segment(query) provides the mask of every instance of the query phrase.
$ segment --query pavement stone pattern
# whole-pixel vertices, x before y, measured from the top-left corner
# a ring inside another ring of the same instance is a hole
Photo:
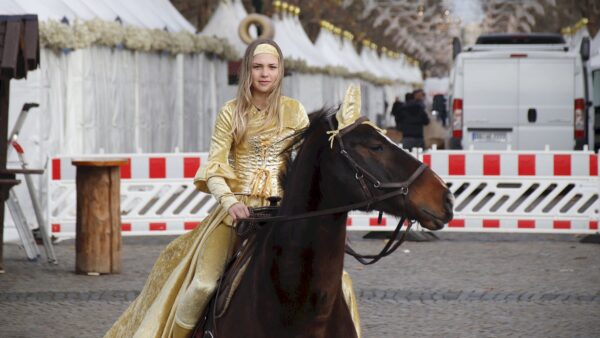
[[[359,303],[364,337],[597,337],[600,330],[600,244],[581,244],[578,237],[571,235],[480,234],[437,233],[440,240],[427,242],[406,242],[397,252],[374,265],[364,267],[349,256],[346,261],[346,269],[352,276]],[[123,247],[123,272],[118,275],[87,276],[74,274],[75,258],[74,241],[70,240],[54,244],[59,264],[51,265],[41,259],[36,262],[28,262],[21,247],[11,244],[5,245],[5,273],[0,275],[0,337],[101,337],[139,292],[160,250],[175,237],[169,236],[125,237]],[[373,253],[384,244],[384,240],[362,239],[361,233],[351,233],[350,237],[355,250]]]

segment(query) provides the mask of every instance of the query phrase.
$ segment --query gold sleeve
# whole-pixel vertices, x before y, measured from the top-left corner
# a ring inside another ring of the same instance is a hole
[[[227,184],[224,178],[219,176],[213,176],[208,179],[207,184],[208,189],[215,199],[220,203],[224,210],[228,210],[234,204],[238,202],[237,198],[235,197],[230,188]]]
[[[194,183],[198,190],[208,193],[210,193],[207,183],[211,177],[222,177],[229,186],[231,186],[231,182],[237,179],[233,169],[229,163],[229,156],[233,141],[232,130],[233,112],[234,106],[230,104],[226,104],[218,113],[211,141],[208,159],[207,163],[202,163],[194,179]]]
[[[299,130],[306,128],[309,124],[309,119],[306,111],[303,105],[299,103],[298,111],[298,115],[299,121],[298,126],[294,129]]]
[[[303,129],[309,125],[309,119],[305,109],[303,105],[297,100],[286,97],[284,97],[282,106],[283,108],[283,122],[284,126],[292,129],[296,131]]]

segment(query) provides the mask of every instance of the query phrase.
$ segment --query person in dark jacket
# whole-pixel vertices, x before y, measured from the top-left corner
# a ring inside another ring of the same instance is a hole
[[[420,148],[425,148],[423,133],[423,127],[429,124],[430,120],[425,110],[425,104],[424,102],[425,94],[422,89],[418,89],[413,92],[413,100],[405,102],[396,119],[396,123],[403,135],[402,143],[404,148],[410,150],[415,147]]]
[[[437,112],[438,119],[443,123],[441,124],[445,127],[446,125],[447,113],[446,104],[446,100],[443,94],[438,94],[433,97],[432,110]]]
[[[399,127],[400,127],[398,123],[398,118],[401,113],[401,111],[403,104],[399,97],[396,97],[394,102],[392,106],[391,113],[394,117],[394,119],[396,123],[396,130],[400,130]]]

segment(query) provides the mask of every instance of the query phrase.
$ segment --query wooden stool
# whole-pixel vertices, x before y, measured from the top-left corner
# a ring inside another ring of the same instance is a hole
[[[120,205],[120,166],[128,163],[126,158],[108,158],[106,159],[73,159],[71,163],[77,167],[76,172],[77,209],[76,218],[76,273],[93,275],[103,273],[121,273],[121,228]]]

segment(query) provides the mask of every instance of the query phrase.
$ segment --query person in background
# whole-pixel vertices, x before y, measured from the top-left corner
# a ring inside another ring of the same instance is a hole
[[[392,106],[391,113],[394,117],[395,122],[396,126],[396,130],[400,130],[399,127],[398,119],[401,113],[401,108],[402,110],[403,103],[398,96],[397,96]]]
[[[425,148],[423,133],[423,127],[429,124],[430,120],[425,110],[425,94],[422,89],[418,89],[412,92],[412,100],[408,100],[409,97],[407,93],[407,100],[398,114],[397,123],[399,130],[403,133],[402,144],[405,149],[410,150],[413,148]]]
[[[444,95],[440,94],[438,94],[433,97],[432,110],[436,112],[437,112],[437,116],[438,118],[441,122],[444,127],[446,126],[447,113],[446,102]]]

